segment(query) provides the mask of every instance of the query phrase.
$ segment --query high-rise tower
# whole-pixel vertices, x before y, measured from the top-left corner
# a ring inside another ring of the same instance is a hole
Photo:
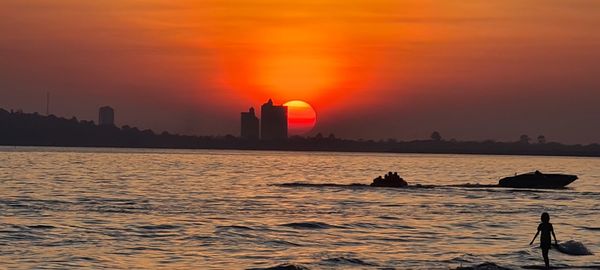
[[[99,109],[99,117],[98,124],[101,126],[114,126],[114,109],[108,106],[104,106]]]
[[[288,133],[288,127],[287,118],[288,110],[287,106],[274,105],[272,100],[270,98],[269,101],[261,106],[261,140],[283,140],[287,139]]]
[[[247,112],[241,112],[241,138],[249,140],[259,140],[259,119],[256,117],[254,108],[253,107]]]

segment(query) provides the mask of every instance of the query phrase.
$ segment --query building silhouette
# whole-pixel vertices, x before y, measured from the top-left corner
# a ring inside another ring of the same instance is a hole
[[[255,110],[252,106],[248,112],[241,112],[241,138],[249,140],[259,140],[259,120],[255,114]]]
[[[261,140],[283,140],[287,139],[288,133],[288,127],[287,118],[288,110],[287,106],[274,105],[272,100],[270,98],[269,101],[261,106]]]
[[[114,126],[114,109],[108,106],[104,106],[99,109],[99,117],[98,124],[101,126]]]

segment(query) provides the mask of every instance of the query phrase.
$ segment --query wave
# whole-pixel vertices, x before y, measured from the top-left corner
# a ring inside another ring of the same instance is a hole
[[[56,227],[49,225],[29,225],[31,226],[26,226],[31,229],[48,230],[56,228]]]
[[[302,246],[302,245],[288,241],[284,240],[280,240],[276,239],[277,240],[273,240],[265,241],[264,244],[272,245],[277,246]]]
[[[510,270],[512,269],[500,266],[497,265],[497,264],[489,262],[486,262],[481,264],[473,266],[463,267],[454,268],[454,270]]]
[[[325,229],[338,228],[342,228],[342,227],[329,224],[321,222],[293,222],[295,223],[290,223],[282,224],[279,226],[292,227],[290,228],[303,229]]]
[[[142,246],[137,246],[135,247],[125,247],[124,249],[136,251],[157,251],[164,252],[167,250],[156,247]]]
[[[205,242],[210,242],[216,240],[216,238],[211,236],[199,235],[195,235],[193,236],[189,236],[184,238],[184,240],[198,241]]]
[[[353,223],[347,223],[343,224],[344,227],[351,228],[370,229],[378,229],[385,228],[385,226],[382,226],[374,223],[362,222],[357,222]]]
[[[586,230],[596,231],[600,231],[600,227],[594,227],[584,226],[579,227]]]
[[[237,230],[255,230],[255,229],[250,227],[239,225],[229,225],[225,226],[219,226],[215,227],[218,229],[222,229],[226,230],[230,229]]]
[[[400,218],[399,217],[389,216],[383,215],[385,216],[378,216],[377,218],[381,219],[392,220],[400,220]]]
[[[590,265],[592,266],[583,266],[565,265],[557,266],[555,265],[550,268],[552,269],[593,269],[597,270],[600,269],[600,266]],[[527,269],[548,269],[543,265],[525,265],[520,268]]]
[[[323,262],[329,263],[351,265],[355,265],[372,266],[376,266],[376,264],[366,262],[360,259],[355,258],[339,257],[336,257],[332,258],[324,259]]]
[[[308,270],[310,269],[301,265],[289,264],[282,264],[277,266],[264,268],[250,268],[246,270]]]
[[[153,231],[172,230],[180,228],[180,226],[174,225],[164,224],[160,224],[162,225],[150,225],[138,226],[139,229]]]

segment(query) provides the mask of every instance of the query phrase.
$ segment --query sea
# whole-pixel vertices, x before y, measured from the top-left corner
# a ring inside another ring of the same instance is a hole
[[[559,242],[575,240],[595,254],[600,254],[600,158],[463,155],[251,151],[10,147],[0,147],[0,269],[450,269],[487,264],[488,269],[535,267],[543,265],[538,239],[534,245],[528,245],[536,232],[541,212],[549,212]],[[501,177],[533,171],[577,174],[580,178],[563,190],[527,190],[487,187],[466,188],[462,184],[496,184]],[[568,269],[600,269],[600,255],[574,256],[550,250],[550,264]],[[394,170],[411,185],[420,184],[425,186],[409,188],[378,188],[351,184],[369,184],[375,177]]]

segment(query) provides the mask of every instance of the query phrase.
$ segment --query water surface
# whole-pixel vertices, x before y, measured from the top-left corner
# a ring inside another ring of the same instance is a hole
[[[324,153],[230,151],[206,151],[0,147],[0,268],[19,269],[57,269],[80,268],[133,269],[241,269],[270,267],[288,263],[315,269],[438,269],[489,262],[512,268],[541,263],[541,255],[536,246],[527,246],[538,225],[540,212],[549,211],[559,240],[576,240],[600,254],[600,158],[499,156]],[[529,191],[489,188],[472,189],[443,186],[468,183],[494,184],[501,177],[536,169],[546,172],[574,173],[580,177],[569,189]],[[398,171],[409,183],[431,184],[439,187],[428,189],[397,189],[358,187],[280,186],[284,183],[369,183],[372,178],[390,170]],[[600,256],[570,256],[550,251],[553,264],[573,266],[600,266]]]

